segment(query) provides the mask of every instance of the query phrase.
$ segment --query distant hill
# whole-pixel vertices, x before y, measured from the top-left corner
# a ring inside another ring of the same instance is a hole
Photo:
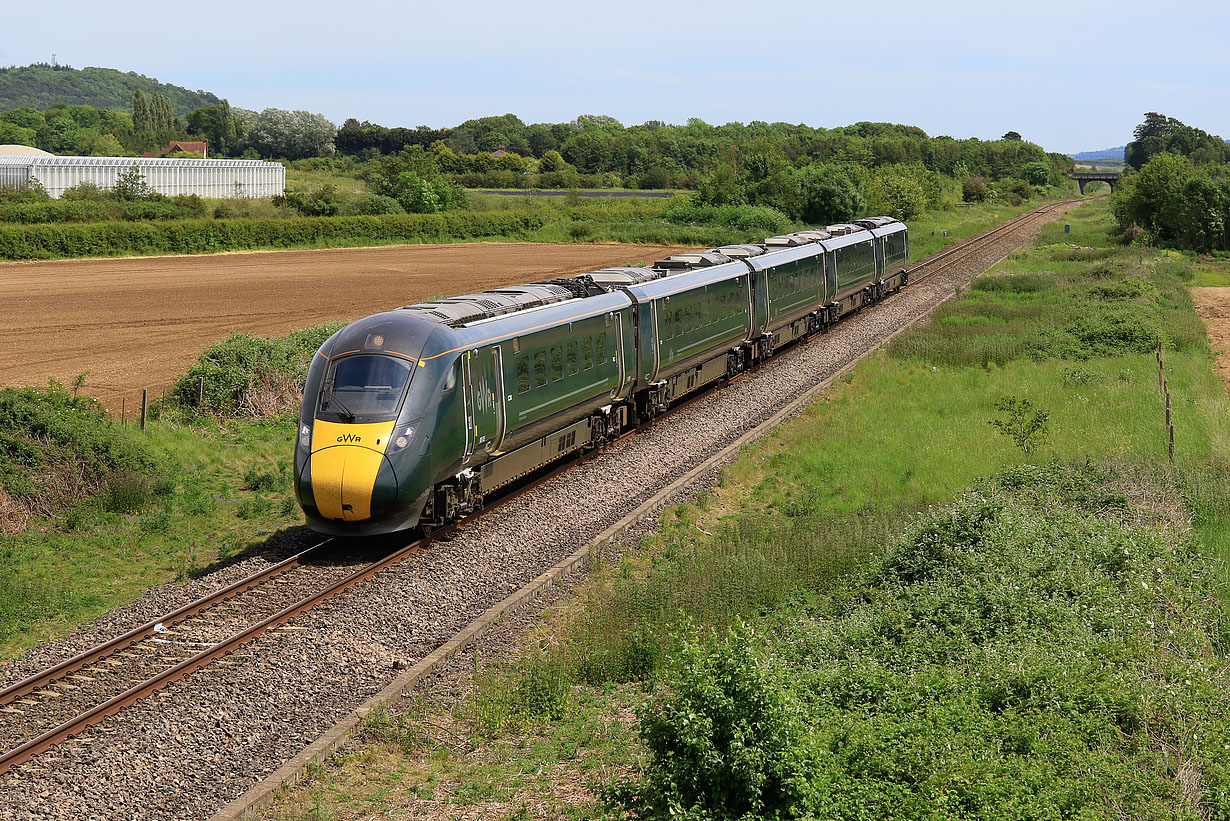
[[[1118,147],[1095,151],[1088,151],[1070,155],[1073,159],[1078,161],[1087,160],[1112,159],[1117,160],[1123,160],[1125,156],[1126,146]]]
[[[114,69],[91,67],[81,69],[43,64],[0,69],[0,111],[27,106],[43,112],[57,103],[93,106],[97,108],[130,111],[134,92],[139,87],[147,96],[159,91],[169,100],[174,114],[180,116],[198,108],[219,103],[220,98],[209,92],[193,91],[132,72],[125,73]]]

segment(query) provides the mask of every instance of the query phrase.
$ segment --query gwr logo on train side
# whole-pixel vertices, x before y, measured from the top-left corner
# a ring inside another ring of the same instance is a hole
[[[344,434],[337,437],[337,443],[357,443],[361,442],[361,436],[356,434]]]

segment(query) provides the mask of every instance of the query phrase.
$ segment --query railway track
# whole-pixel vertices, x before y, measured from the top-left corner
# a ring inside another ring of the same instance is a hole
[[[429,543],[470,525],[474,517],[410,544],[356,570],[340,565],[322,565],[314,560],[335,543],[330,539],[0,691],[0,751],[0,774],[15,767],[157,691],[223,657],[322,603],[425,550]],[[980,254],[1050,216],[1050,212],[1069,203],[1058,203],[1026,213],[937,253],[911,267],[911,284],[918,284]],[[545,472],[487,507],[487,512],[505,505],[542,483],[588,460],[588,455]],[[672,407],[671,415],[711,392],[705,390]],[[648,428],[626,432],[618,442]],[[657,427],[669,414],[659,417],[649,428]]]

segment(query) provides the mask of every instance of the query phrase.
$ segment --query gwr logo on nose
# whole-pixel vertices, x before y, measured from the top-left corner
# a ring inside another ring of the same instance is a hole
[[[337,437],[337,443],[357,443],[361,442],[361,436],[356,434],[344,434]]]

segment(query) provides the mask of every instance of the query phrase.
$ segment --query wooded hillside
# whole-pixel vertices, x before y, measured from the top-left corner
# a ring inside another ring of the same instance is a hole
[[[28,107],[43,111],[55,105],[87,105],[102,109],[131,111],[134,92],[139,89],[149,96],[159,92],[168,99],[175,115],[180,116],[202,107],[219,103],[221,99],[209,92],[191,90],[132,72],[122,72],[114,69],[91,67],[76,69],[63,65],[36,64],[0,69],[0,110]]]

